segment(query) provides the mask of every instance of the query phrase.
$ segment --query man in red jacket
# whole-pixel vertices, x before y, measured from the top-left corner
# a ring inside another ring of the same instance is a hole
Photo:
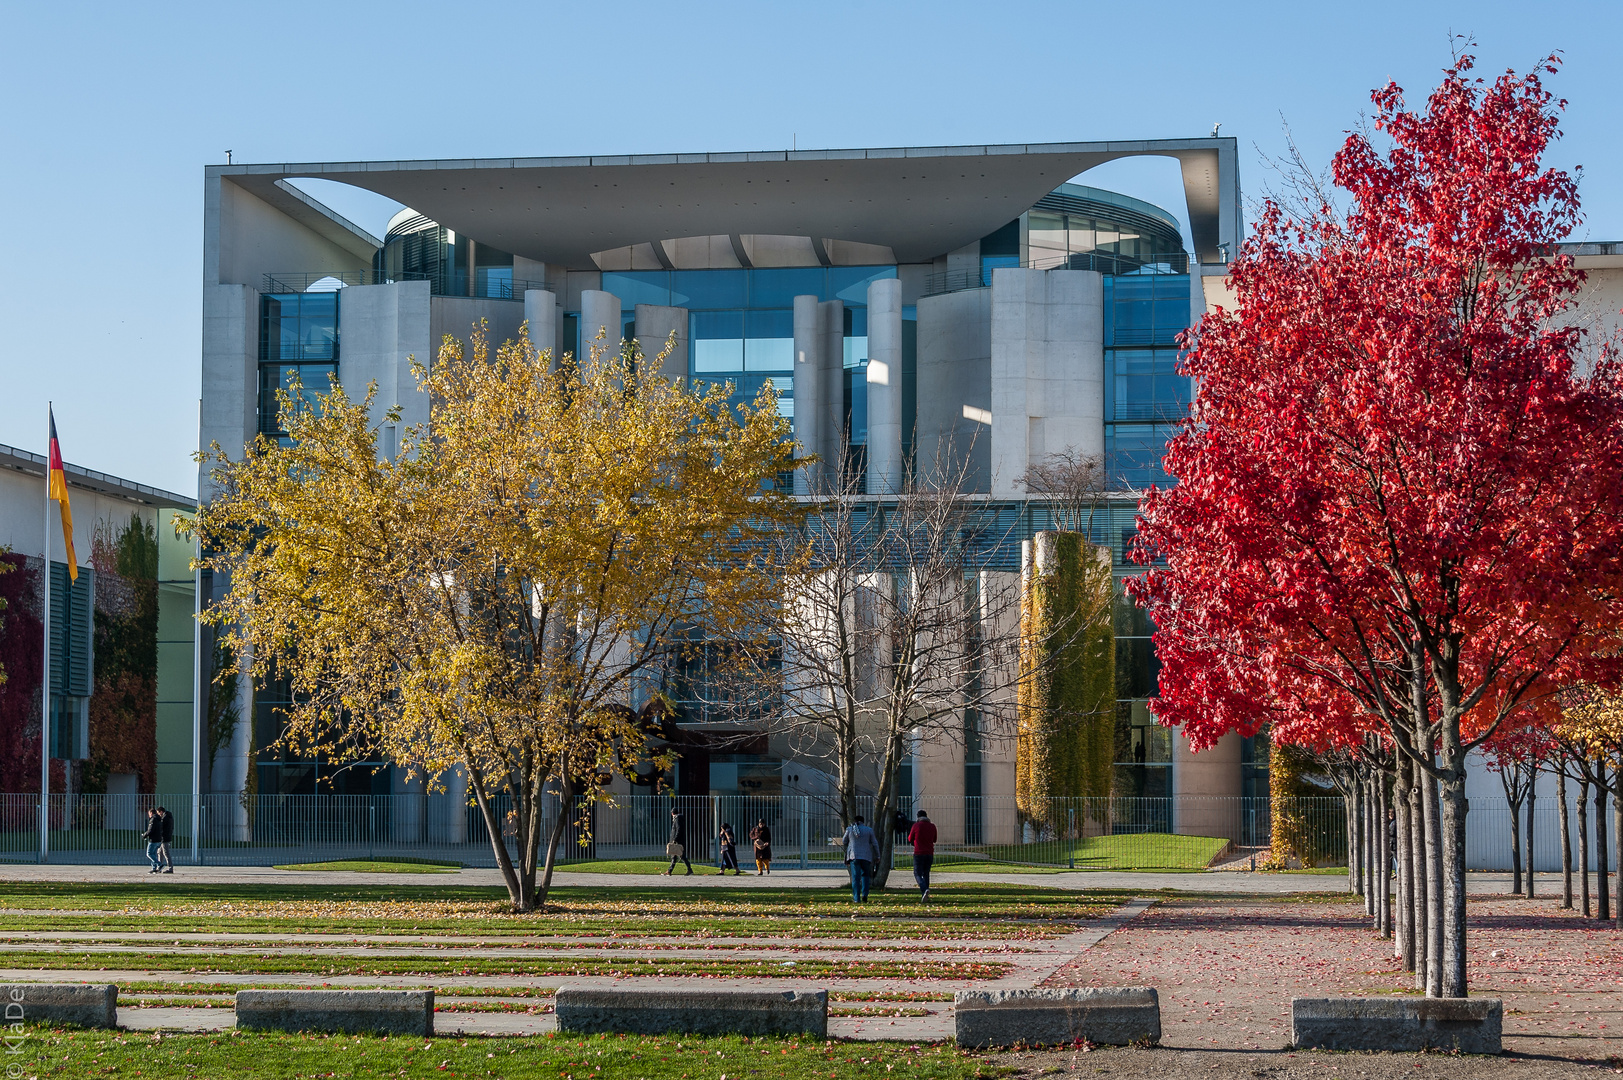
[[[926,812],[921,809],[917,815],[917,819],[908,832],[907,839],[913,848],[913,873],[921,893],[921,902],[929,899],[930,875],[937,832],[936,826],[930,821]]]

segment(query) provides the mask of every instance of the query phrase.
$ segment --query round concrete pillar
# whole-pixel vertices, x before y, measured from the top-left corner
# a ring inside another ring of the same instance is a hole
[[[867,441],[866,492],[871,495],[888,495],[898,493],[904,484],[901,421],[902,409],[902,312],[900,279],[890,278],[873,281],[868,288]]]
[[[820,435],[817,422],[820,403],[819,391],[821,359],[818,346],[819,300],[814,294],[794,297],[793,317],[794,377],[793,391],[794,403],[793,431],[802,455],[818,453]],[[812,494],[818,487],[819,465],[809,465],[795,472],[794,489],[796,495]]]

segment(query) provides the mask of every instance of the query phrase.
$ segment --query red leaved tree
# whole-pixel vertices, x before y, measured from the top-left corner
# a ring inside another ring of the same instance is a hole
[[[1502,722],[1577,669],[1610,680],[1591,660],[1596,629],[1616,624],[1623,516],[1623,404],[1609,349],[1585,359],[1581,333],[1551,322],[1571,304],[1583,275],[1551,249],[1580,220],[1573,178],[1540,164],[1562,108],[1539,82],[1558,61],[1486,84],[1462,55],[1420,112],[1410,112],[1395,84],[1373,93],[1377,135],[1352,134],[1333,159],[1333,181],[1350,196],[1345,213],[1325,201],[1293,220],[1271,203],[1231,269],[1237,306],[1204,317],[1185,364],[1198,383],[1193,419],[1169,446],[1166,463],[1178,486],[1145,498],[1138,556],[1166,559],[1132,589],[1153,614],[1161,671],[1157,718],[1182,727],[1196,749],[1271,719],[1276,737],[1347,744],[1378,731],[1421,770],[1431,871],[1427,987],[1430,996],[1465,996],[1465,756]]]

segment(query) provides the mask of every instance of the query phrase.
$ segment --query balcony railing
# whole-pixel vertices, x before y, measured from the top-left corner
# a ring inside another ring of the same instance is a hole
[[[1187,253],[1171,253],[1154,256],[1150,259],[1094,252],[1031,257],[1021,264],[1024,268],[1089,270],[1105,274],[1184,274],[1188,272],[1189,259]],[[927,275],[922,295],[930,296],[990,286],[995,266],[984,266],[965,270],[955,270]]]
[[[265,274],[262,292],[276,294],[336,291],[345,287],[390,284],[405,281],[429,281],[433,295],[471,296],[465,293],[446,294],[433,287],[438,283],[431,275],[415,272],[403,272],[397,275],[386,275],[367,269],[357,270],[282,272]],[[471,298],[521,301],[526,291],[548,289],[546,282],[524,279],[496,278],[477,284]]]

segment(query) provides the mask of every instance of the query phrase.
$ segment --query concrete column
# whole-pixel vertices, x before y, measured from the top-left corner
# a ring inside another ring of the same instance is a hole
[[[901,281],[893,278],[873,281],[868,288],[867,455],[866,491],[872,495],[894,494],[900,491],[904,478],[901,423],[902,409],[902,326]]]
[[[556,295],[550,291],[536,290],[524,290],[524,317],[528,327],[528,335],[533,347],[538,351],[548,351],[554,366],[561,355],[558,338],[560,322]]]
[[[651,364],[675,333],[675,344],[659,368],[659,374],[670,381],[678,381],[686,378],[689,372],[689,317],[686,308],[639,304],[634,309],[636,337],[644,353],[645,362]]]
[[[429,417],[429,397],[419,391],[411,370],[413,359],[430,367],[436,358],[431,327],[430,284],[424,280],[371,286],[346,287],[341,298],[339,338],[342,345],[339,378],[353,397],[363,396],[368,385],[375,382],[378,388],[373,414],[378,422],[391,406],[400,405],[402,413],[395,440],[410,426],[425,424]],[[392,455],[395,450],[380,437],[379,452]]]
[[[1102,275],[1089,271],[998,268],[992,284],[990,357],[992,493],[1002,495],[1020,493],[1028,469],[1065,450],[1084,456],[1103,454],[1103,358]]]
[[[234,459],[239,459],[257,431],[259,293],[248,285],[206,285],[203,291],[202,390],[199,437],[201,450],[207,451],[214,441]],[[199,494],[206,501],[215,493],[209,475],[213,464],[200,466]]]
[[[819,387],[819,412],[817,422],[820,441],[819,453],[825,461],[824,482],[843,489],[843,458],[845,434],[843,370],[844,352],[844,304],[840,300],[821,302],[818,307]]]
[[[794,337],[794,407],[793,432],[802,454],[820,454],[821,438],[817,423],[820,412],[821,368],[819,338],[819,300],[814,294],[794,297],[793,333]],[[823,463],[817,463],[798,470],[795,476],[795,495],[812,494],[819,489]]]
[[[598,344],[611,353],[618,351],[622,336],[622,312],[620,299],[613,294],[597,290],[583,290],[581,297],[580,332],[582,356],[589,358],[593,347]],[[604,333],[602,342],[596,341],[600,330]]]

